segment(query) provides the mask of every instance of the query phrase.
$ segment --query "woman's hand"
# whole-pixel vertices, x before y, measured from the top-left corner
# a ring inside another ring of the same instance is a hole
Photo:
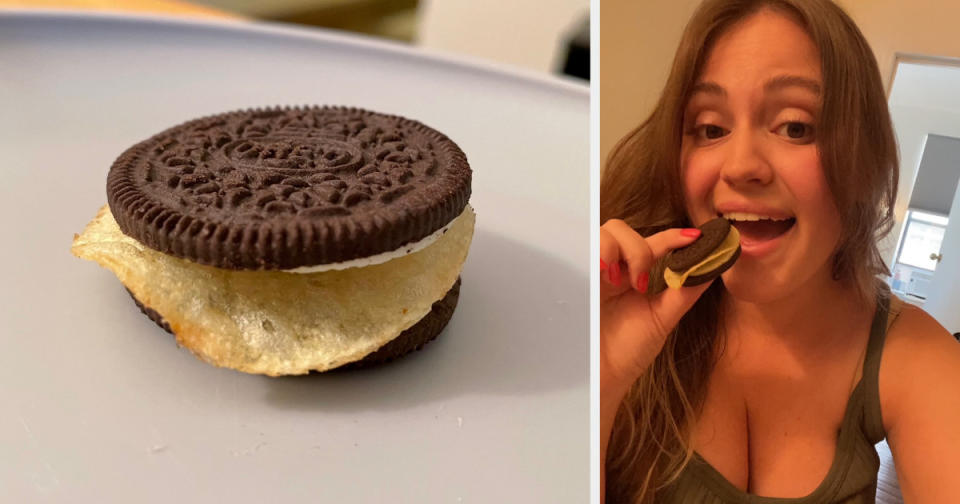
[[[656,261],[671,250],[689,245],[700,235],[699,229],[670,229],[653,235],[645,239],[621,220],[612,219],[602,225],[600,231],[601,282],[600,289],[600,360],[601,396],[619,401],[632,384],[652,363],[661,350],[668,334],[711,283],[677,289],[667,289],[652,298],[646,294],[650,270]]]
[[[653,235],[645,239],[621,220],[614,219],[602,224],[600,231],[601,280],[600,291],[600,425],[601,497],[605,489],[605,464],[608,444],[617,410],[628,389],[652,363],[661,350],[668,334],[712,282],[707,282],[698,286],[669,289],[650,298],[646,293],[649,282],[649,271],[656,261],[671,250],[691,244],[700,234],[699,229],[670,229]]]

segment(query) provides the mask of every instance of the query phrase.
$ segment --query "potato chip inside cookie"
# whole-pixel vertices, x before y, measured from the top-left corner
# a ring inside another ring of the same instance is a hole
[[[303,374],[313,370],[325,371],[364,358],[418,322],[454,285],[465,261],[472,237],[475,217],[469,205],[440,238],[420,251],[380,264],[360,268],[305,274],[270,271],[231,270],[206,266],[155,251],[121,232],[108,207],[104,207],[73,242],[72,251],[77,257],[92,260],[115,273],[136,299],[162,316],[177,337],[178,342],[209,363],[246,372],[273,375]]]

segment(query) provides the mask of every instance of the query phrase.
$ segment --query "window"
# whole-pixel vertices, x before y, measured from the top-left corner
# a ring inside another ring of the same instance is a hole
[[[938,261],[929,256],[939,254],[948,221],[948,217],[914,210],[908,210],[904,233],[897,259],[899,263],[931,271],[935,270]]]

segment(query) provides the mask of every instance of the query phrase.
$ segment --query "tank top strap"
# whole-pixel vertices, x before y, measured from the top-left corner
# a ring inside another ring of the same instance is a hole
[[[862,371],[864,400],[863,423],[864,432],[870,442],[875,444],[884,439],[886,435],[883,425],[879,393],[879,372],[883,348],[887,331],[901,310],[902,302],[892,294],[887,284],[882,284],[882,288],[878,292],[876,309],[872,324]]]

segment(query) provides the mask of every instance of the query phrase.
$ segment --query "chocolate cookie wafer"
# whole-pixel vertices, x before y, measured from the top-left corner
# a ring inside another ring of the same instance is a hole
[[[330,369],[363,359],[383,348],[392,359],[400,354],[386,345],[432,313],[435,303],[451,297],[472,237],[474,216],[469,204],[471,172],[464,154],[448,137],[416,121],[352,108],[308,107],[247,110],[197,119],[162,132],[128,149],[114,162],[107,179],[108,204],[74,242],[73,253],[111,268],[154,321],[163,321],[182,344],[210,363],[243,371],[276,375]],[[438,334],[446,322],[425,324]],[[410,350],[437,336],[433,333],[412,345]]]
[[[733,265],[740,256],[739,232],[724,218],[715,218],[699,227],[702,235],[690,245],[673,251],[667,257],[664,278],[668,286],[673,288],[698,285],[716,278]]]

